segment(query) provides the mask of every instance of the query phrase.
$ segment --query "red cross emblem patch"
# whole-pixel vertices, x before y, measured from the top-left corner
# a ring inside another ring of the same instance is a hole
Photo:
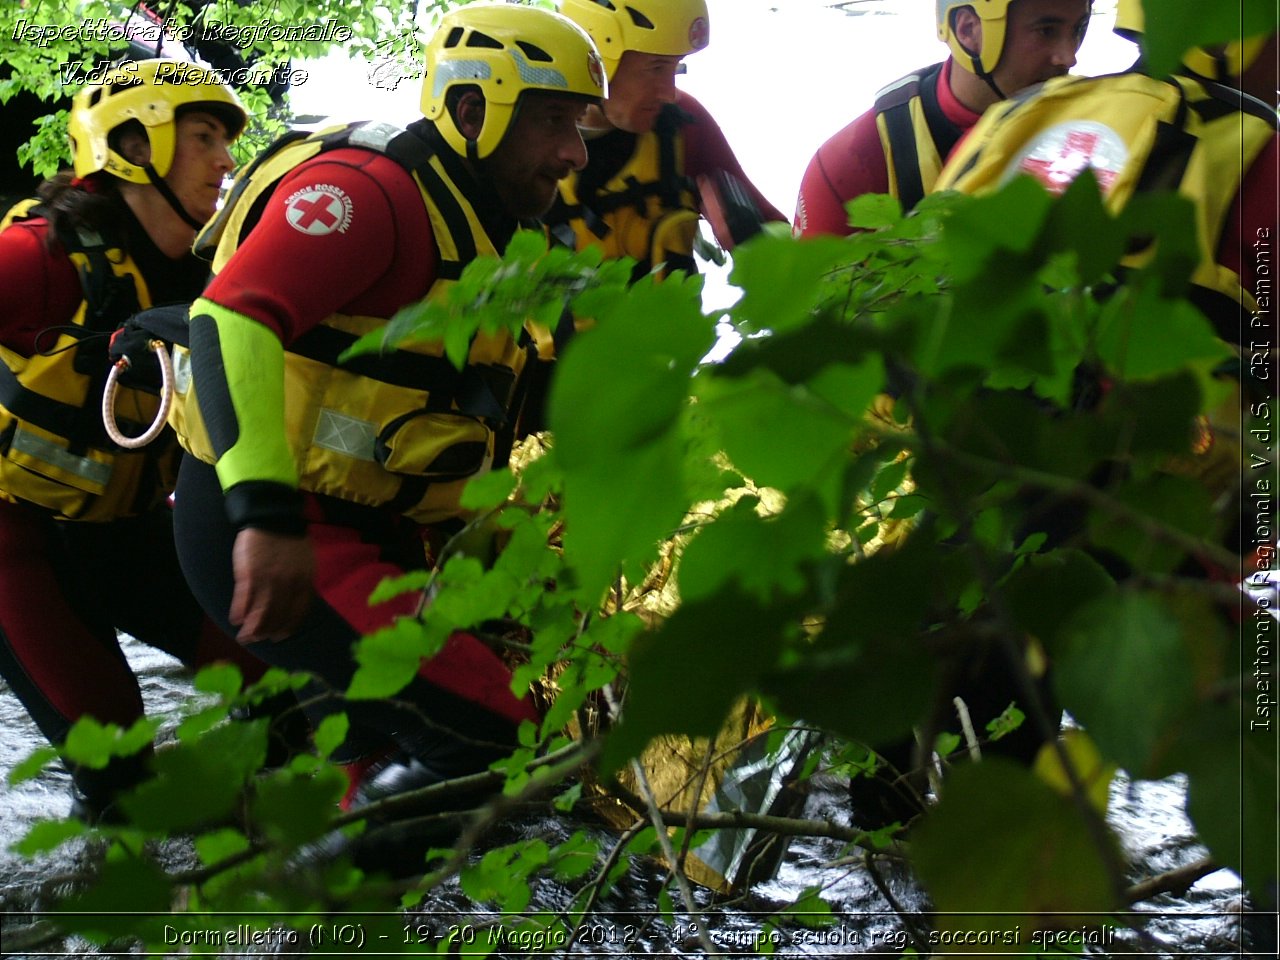
[[[335,185],[317,184],[294,192],[286,201],[285,217],[293,228],[309,236],[323,236],[337,232],[345,232],[351,223],[353,212],[353,205],[349,196]]]
[[[1128,147],[1118,133],[1105,125],[1094,121],[1077,120],[1059,124],[1034,138],[1006,170],[1005,181],[1018,173],[1027,173],[1039,180],[1051,193],[1060,194],[1087,168],[1092,168],[1102,191],[1105,195],[1123,169],[1129,157]]]

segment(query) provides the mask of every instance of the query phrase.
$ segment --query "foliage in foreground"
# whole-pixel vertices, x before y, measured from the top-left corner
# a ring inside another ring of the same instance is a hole
[[[1117,767],[1134,779],[1188,776],[1188,814],[1218,863],[1237,869],[1257,897],[1272,889],[1274,754],[1240,729],[1242,678],[1232,591],[1199,572],[1207,566],[1235,572],[1240,561],[1220,544],[1240,505],[1230,497],[1242,457],[1229,420],[1217,421],[1210,453],[1189,453],[1204,415],[1236,401],[1231,354],[1181,294],[1193,259],[1189,206],[1175,197],[1135,201],[1118,220],[1105,213],[1094,181],[1084,177],[1057,203],[1028,180],[987,199],[935,197],[905,220],[886,197],[857,202],[853,215],[871,231],[846,240],[763,236],[738,251],[734,280],[746,291],[732,318],[746,338],[722,364],[702,365],[721,317],[702,313],[698,279],[626,286],[628,267],[562,251],[544,257],[539,236],[519,235],[504,259],[472,264],[448,302],[404,311],[389,335],[442,336],[459,352],[473,332],[535,316],[552,326],[566,303],[593,322],[569,343],[552,389],[546,454],[472,484],[466,496],[478,519],[452,545],[438,570],[383,589],[436,591],[424,615],[363,640],[353,697],[393,696],[454,629],[481,625],[520,656],[517,689],[554,673],[545,721],[503,765],[504,800],[474,820],[461,852],[407,886],[371,883],[349,869],[291,870],[291,852],[330,829],[342,778],[321,759],[342,739],[341,720],[317,732],[317,754],[260,775],[266,735],[259,724],[222,723],[239,685],[232,674],[204,673],[201,684],[221,699],[179,726],[177,747],[160,754],[164,775],[126,805],[133,825],[110,829],[98,878],[66,906],[100,915],[65,921],[101,939],[128,933],[159,944],[159,920],[106,921],[109,909],[285,912],[304,925],[327,910],[410,907],[458,869],[464,893],[502,916],[505,931],[538,930],[562,949],[636,853],[657,853],[663,837],[649,827],[605,854],[587,831],[557,845],[526,840],[467,859],[465,847],[497,815],[534,800],[568,811],[581,798],[583,766],[596,757],[594,780],[607,780],[663,733],[709,738],[743,695],[759,697],[780,718],[825,732],[822,768],[857,769],[859,756],[915,733],[934,744],[947,665],[995,648],[1023,680],[1017,708],[1036,724],[1063,707],[1086,728],[1033,770],[997,760],[961,764],[941,781],[936,804],[906,829],[842,836],[867,857],[906,857],[939,911],[1010,911],[1021,917],[938,916],[941,930],[1079,923],[1128,906],[1127,864],[1099,809]],[[653,617],[641,602],[662,546],[679,532],[678,606]],[[146,839],[194,831],[201,868],[167,876],[144,856]],[[535,877],[552,874],[578,892],[562,913],[523,916]],[[67,751],[88,763],[150,739],[150,727],[117,740],[83,727]],[[1159,236],[1154,260],[1117,287],[1111,279],[1130,237]],[[22,848],[34,854],[84,830],[54,822],[34,829]],[[591,711],[611,715],[602,738],[567,739]],[[1048,661],[1055,705],[1044,703],[1035,679]],[[482,546],[495,536],[506,545],[490,563]],[[811,890],[802,909],[824,909],[820,890]]]

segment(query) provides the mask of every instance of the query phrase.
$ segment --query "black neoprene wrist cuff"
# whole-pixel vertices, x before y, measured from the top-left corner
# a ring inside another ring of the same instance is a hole
[[[228,521],[238,529],[250,527],[287,535],[302,536],[306,531],[306,522],[303,516],[303,502],[301,493],[296,489],[271,481],[245,481],[234,486],[225,493],[225,505]]]

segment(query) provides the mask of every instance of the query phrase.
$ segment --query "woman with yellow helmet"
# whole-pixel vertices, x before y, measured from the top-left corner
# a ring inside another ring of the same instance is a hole
[[[178,453],[172,438],[140,452],[121,449],[107,438],[100,417],[102,386],[108,372],[107,338],[131,313],[148,306],[191,300],[200,292],[207,268],[189,252],[196,230],[214,212],[223,178],[233,166],[227,147],[242,131],[247,116],[234,94],[202,69],[206,83],[175,85],[159,81],[168,60],[123,63],[75,95],[67,128],[75,167],[42,185],[38,197],[11,209],[0,227],[0,595],[0,672],[48,739],[58,745],[81,716],[127,727],[144,714],[139,686],[117,643],[117,628],[196,667],[219,659],[234,662],[251,681],[266,669],[204,618],[177,569],[168,503]],[[107,814],[117,795],[145,777],[147,751],[95,770],[72,766],[78,812],[90,819]],[[145,388],[122,390],[122,409],[136,425],[155,415],[156,397]]]

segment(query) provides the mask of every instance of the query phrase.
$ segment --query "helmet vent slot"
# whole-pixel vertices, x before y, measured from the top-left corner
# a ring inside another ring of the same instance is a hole
[[[472,48],[503,49],[504,45],[502,42],[488,35],[477,30],[473,30],[467,39],[466,46]]]
[[[517,41],[516,44],[531,62],[543,62],[548,63],[553,62],[553,57],[546,51],[542,48],[534,44],[524,41]]]
[[[627,6],[626,9],[631,19],[635,25],[643,29],[653,30],[655,27],[654,23],[642,13],[631,6]]]
[[[452,48],[457,46],[461,40],[465,32],[462,27],[454,27],[449,33],[442,45],[446,48]]]

